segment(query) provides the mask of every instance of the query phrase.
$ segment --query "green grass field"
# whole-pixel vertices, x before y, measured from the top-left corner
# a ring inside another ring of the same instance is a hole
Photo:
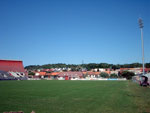
[[[138,84],[130,82],[131,81],[50,81],[43,80],[39,81],[0,81],[0,113],[2,113],[5,111],[24,111],[25,113],[29,113],[33,110],[37,113],[150,113],[150,88],[143,88],[138,85]]]

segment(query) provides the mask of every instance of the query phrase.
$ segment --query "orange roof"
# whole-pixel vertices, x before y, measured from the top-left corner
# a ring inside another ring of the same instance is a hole
[[[99,75],[101,73],[99,72],[94,72],[88,71],[87,74],[90,75]]]
[[[46,75],[51,75],[51,73],[46,73]]]
[[[120,68],[120,70],[133,70],[135,68]]]
[[[88,72],[83,72],[81,73],[86,74]]]
[[[95,72],[95,75],[99,75],[101,73],[99,72]]]
[[[105,73],[110,74],[110,71],[104,71]]]
[[[58,75],[60,73],[58,72],[52,72],[51,75],[54,76]]]
[[[39,72],[39,75],[43,75],[42,76],[46,75],[46,72]]]

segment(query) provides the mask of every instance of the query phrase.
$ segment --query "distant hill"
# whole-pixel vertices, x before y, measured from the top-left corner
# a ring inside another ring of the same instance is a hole
[[[70,68],[74,70],[80,69],[83,68],[87,68],[85,69],[90,70],[96,68],[108,68],[112,69],[127,68],[133,68],[142,67],[142,64],[140,63],[122,64],[115,64],[101,63],[97,63],[81,64],[76,65],[78,64],[69,64],[59,63],[57,64],[52,64],[36,65],[30,65],[25,67],[25,69],[30,70],[44,69],[57,68]],[[150,63],[146,63],[145,66],[146,68],[150,68]]]

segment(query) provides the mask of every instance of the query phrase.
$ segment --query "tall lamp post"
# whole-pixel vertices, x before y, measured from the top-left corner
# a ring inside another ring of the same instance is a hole
[[[143,29],[144,25],[143,27],[143,22],[141,18],[139,18],[139,26],[141,31],[141,35],[142,45],[142,57],[143,69],[143,76],[145,73],[144,60],[144,47],[143,34]]]

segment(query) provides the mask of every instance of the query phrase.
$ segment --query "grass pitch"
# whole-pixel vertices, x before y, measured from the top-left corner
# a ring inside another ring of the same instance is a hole
[[[2,113],[5,111],[24,111],[25,113],[29,113],[33,110],[37,113],[150,113],[150,88],[144,88],[134,83],[127,81],[50,81],[43,80],[39,81],[0,81],[0,113]]]

